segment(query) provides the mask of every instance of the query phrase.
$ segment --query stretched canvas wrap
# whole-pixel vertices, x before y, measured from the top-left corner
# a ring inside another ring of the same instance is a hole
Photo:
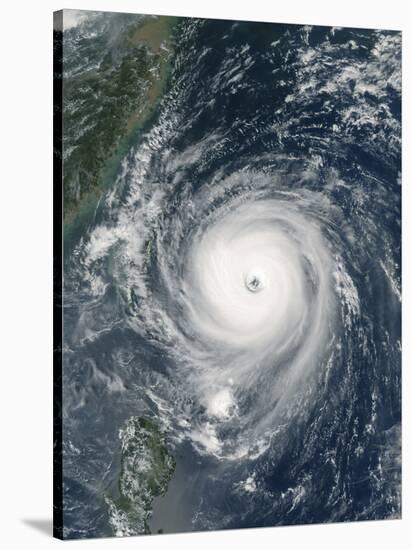
[[[401,518],[401,33],[396,31],[62,10],[54,17],[55,331],[55,536],[66,539]]]

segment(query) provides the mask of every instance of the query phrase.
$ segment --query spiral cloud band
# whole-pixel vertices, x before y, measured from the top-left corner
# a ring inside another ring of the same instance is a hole
[[[240,411],[238,405],[246,391],[256,386],[260,406],[252,409],[272,416],[276,410],[275,405],[298,377],[301,381],[319,362],[318,352],[325,344],[334,307],[331,285],[332,262],[318,224],[285,200],[263,200],[240,205],[221,217],[218,211],[205,229],[203,225],[194,233],[185,262],[182,280],[176,280],[174,296],[180,296],[183,322],[195,332],[194,342],[205,351],[204,365],[197,365],[190,377],[211,416],[217,421],[230,420],[230,411]],[[226,400],[216,412],[216,398]]]

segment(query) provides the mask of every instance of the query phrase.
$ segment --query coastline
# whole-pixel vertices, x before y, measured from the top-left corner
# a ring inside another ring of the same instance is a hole
[[[94,184],[88,190],[82,190],[81,196],[76,201],[69,204],[64,200],[63,219],[65,256],[69,253],[83,233],[85,228],[91,220],[105,191],[112,185],[118,173],[121,161],[129,149],[139,141],[145,131],[149,128],[155,117],[168,85],[174,56],[174,30],[179,18],[166,16],[149,16],[134,28],[129,29],[125,38],[127,48],[144,48],[147,58],[153,58],[157,61],[153,70],[146,73],[146,87],[143,100],[138,103],[137,108],[128,113],[122,113],[123,117],[122,123],[123,131],[111,134],[112,142],[111,151],[107,159],[101,163],[98,176]],[[68,190],[64,189],[64,196]]]

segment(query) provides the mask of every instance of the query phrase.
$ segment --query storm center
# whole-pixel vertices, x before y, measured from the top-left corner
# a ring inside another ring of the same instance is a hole
[[[261,291],[264,287],[264,280],[262,274],[261,274],[257,272],[251,272],[246,276],[245,281],[245,285],[247,289],[251,292],[255,293]]]

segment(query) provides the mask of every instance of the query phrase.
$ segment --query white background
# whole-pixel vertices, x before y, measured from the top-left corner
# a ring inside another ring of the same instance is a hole
[[[411,20],[408,10],[409,0],[301,0],[231,2],[220,0],[198,2],[179,0],[160,1],[118,0],[78,1],[65,5],[53,0],[25,1],[7,0],[2,3],[0,25],[1,80],[0,121],[1,155],[0,190],[0,370],[0,545],[6,549],[48,549],[63,544],[73,547],[93,548],[190,549],[237,547],[242,548],[342,548],[367,546],[376,549],[392,547],[404,548],[412,541],[411,418],[411,377],[409,373],[411,354],[408,339],[411,334],[410,253],[412,228],[408,218],[412,217],[410,170]],[[403,255],[404,339],[403,402],[403,520],[352,524],[217,532],[213,533],[83,541],[64,543],[51,538],[52,477],[52,46],[52,10],[69,8],[258,20],[281,22],[403,29],[403,116],[404,124],[403,147]]]

